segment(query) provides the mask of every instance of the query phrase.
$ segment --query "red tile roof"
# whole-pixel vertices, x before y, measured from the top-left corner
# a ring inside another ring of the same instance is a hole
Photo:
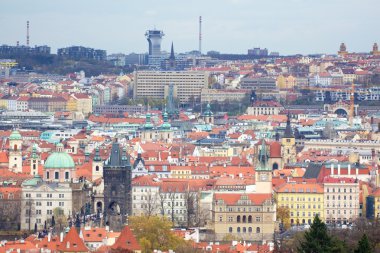
[[[214,199],[217,200],[223,200],[225,204],[230,205],[234,205],[240,200],[243,195],[247,196],[249,200],[251,200],[252,203],[256,205],[260,205],[264,203],[267,200],[272,198],[272,194],[268,194],[250,193],[246,194],[238,193],[215,193],[214,195]]]
[[[79,236],[78,232],[77,232],[75,227],[71,227],[69,231],[64,238],[62,242],[57,248],[59,251],[64,252],[89,252],[88,248],[85,245],[83,241]]]
[[[141,248],[137,240],[133,234],[131,229],[127,226],[125,226],[120,235],[116,241],[114,245],[111,246],[111,249],[117,250],[115,249],[129,250],[133,250],[131,251],[137,250],[141,250]]]

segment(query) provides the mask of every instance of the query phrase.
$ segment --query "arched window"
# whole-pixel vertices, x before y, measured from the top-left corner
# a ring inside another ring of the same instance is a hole
[[[252,227],[249,227],[248,230],[249,233],[252,233]]]
[[[36,164],[33,164],[32,168],[33,166],[33,170],[36,170]]]
[[[99,166],[97,164],[96,169],[97,173],[99,170]]]
[[[50,175],[49,171],[47,171],[46,174],[46,179],[49,179]]]
[[[243,227],[243,233],[246,233],[246,227]]]
[[[260,227],[257,227],[256,229],[256,233],[260,233]]]
[[[237,222],[240,223],[241,217],[240,219],[240,215],[238,215],[237,218]]]
[[[69,172],[66,171],[65,174],[65,180],[69,180]]]
[[[246,217],[247,216],[243,215],[242,220],[243,223],[246,223]]]
[[[229,227],[229,233],[232,233],[233,232],[233,228],[231,227]]]
[[[18,147],[16,143],[14,146],[14,151],[17,151],[18,149]]]
[[[273,163],[272,169],[275,170],[277,170],[279,166],[278,163]]]
[[[55,177],[54,177],[57,181],[59,178],[59,172],[55,172]]]
[[[248,223],[252,223],[252,216],[250,214],[248,217]]]
[[[241,232],[240,227],[237,227],[237,232],[240,233]]]

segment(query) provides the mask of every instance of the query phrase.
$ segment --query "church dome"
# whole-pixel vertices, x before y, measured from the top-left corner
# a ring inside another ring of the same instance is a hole
[[[68,168],[71,169],[75,167],[75,164],[73,159],[70,155],[63,151],[58,149],[56,152],[53,152],[47,159],[44,166],[45,169],[64,169]],[[58,148],[58,144],[59,145],[58,143],[57,148]]]
[[[16,130],[14,131],[13,131],[9,137],[10,140],[22,140],[22,137],[20,133],[18,133],[20,132]]]

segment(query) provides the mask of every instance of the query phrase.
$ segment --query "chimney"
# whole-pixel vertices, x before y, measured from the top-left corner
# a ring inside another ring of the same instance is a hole
[[[338,175],[342,174],[341,173],[341,166],[342,165],[338,164]]]
[[[351,175],[351,164],[348,164],[348,175]]]
[[[61,232],[60,235],[60,242],[64,241],[63,240],[63,232]]]
[[[330,173],[332,177],[334,174],[334,163],[332,163],[331,166],[331,173]]]

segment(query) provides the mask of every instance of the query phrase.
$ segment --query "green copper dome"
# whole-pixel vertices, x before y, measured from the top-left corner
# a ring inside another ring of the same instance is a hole
[[[144,124],[144,128],[147,129],[151,129],[153,128],[153,124],[151,122],[151,117],[150,113],[147,113],[146,116],[146,123]]]
[[[22,140],[22,137],[20,133],[18,133],[20,132],[16,130],[12,132],[9,138],[11,140]]]
[[[70,169],[75,167],[75,164],[72,157],[68,154],[63,151],[55,151],[57,152],[53,152],[47,159],[44,166],[45,169],[63,169],[70,168]]]
[[[171,128],[171,124],[168,121],[168,114],[166,110],[166,107],[163,114],[163,124],[161,125],[161,129],[166,130],[170,129]]]

